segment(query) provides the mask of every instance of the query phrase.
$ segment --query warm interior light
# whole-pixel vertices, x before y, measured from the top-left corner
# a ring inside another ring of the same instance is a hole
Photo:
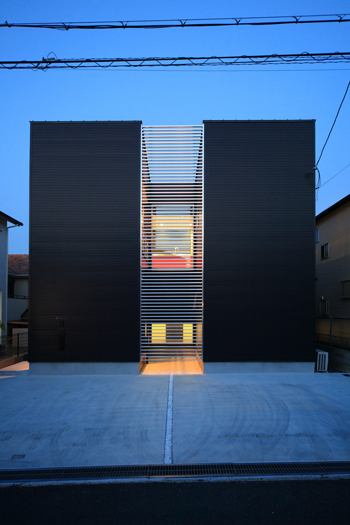
[[[184,324],[183,327],[183,342],[188,344],[192,344],[193,340],[193,325],[191,324]]]
[[[186,323],[182,325],[182,331],[181,329],[181,325],[175,325],[171,323],[167,324],[163,323],[152,323],[152,343],[164,344],[169,341],[182,343],[189,344],[193,344],[193,324]],[[197,341],[198,339],[198,330],[201,338],[201,324],[197,324]]]
[[[152,324],[152,343],[165,343],[166,341],[166,324],[162,324],[154,323],[156,324]]]
[[[157,269],[184,269],[193,267],[193,222],[189,223],[189,216],[160,215],[152,217],[153,244],[152,255],[152,268]]]

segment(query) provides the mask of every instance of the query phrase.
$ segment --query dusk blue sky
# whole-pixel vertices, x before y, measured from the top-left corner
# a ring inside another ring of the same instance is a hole
[[[109,120],[142,120],[145,125],[201,124],[204,119],[316,119],[316,160],[319,156],[330,129],[350,78],[350,64],[229,67],[154,69],[62,70],[36,71],[0,70],[1,96],[1,130],[0,151],[1,159],[0,210],[24,223],[24,227],[9,230],[9,253],[28,253],[29,219],[29,155],[30,121]],[[337,24],[313,24],[281,26],[140,30],[71,31],[65,32],[42,29],[0,28],[0,60],[38,60],[53,52],[60,58],[243,55],[282,53],[350,51],[350,23]],[[237,17],[327,14],[344,14],[350,12],[349,1],[326,0],[264,1],[207,1],[179,0],[175,2],[123,0],[117,1],[61,0],[57,2],[18,0],[1,0],[0,22],[57,22]],[[350,96],[349,92],[319,165],[322,184],[316,202],[317,214],[350,193],[350,150],[349,143],[350,121]],[[346,166],[343,172],[325,184],[332,177]]]

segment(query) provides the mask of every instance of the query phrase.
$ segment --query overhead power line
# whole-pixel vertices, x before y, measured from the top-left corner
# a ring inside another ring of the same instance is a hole
[[[321,176],[320,172],[318,168],[318,165],[320,161],[324,150],[334,127],[342,106],[345,99],[350,86],[350,82],[349,82],[345,91],[345,93],[338,109],[337,113],[330,130],[319,157],[316,164],[315,165],[314,169],[318,174],[318,179],[316,187],[316,194],[318,189],[323,186],[328,182],[344,170],[347,166],[341,170],[327,181],[323,184],[321,184]]]
[[[159,20],[141,20],[119,21],[79,22],[26,23],[17,23],[7,22],[0,24],[0,27],[15,28],[22,28],[49,29],[65,31],[73,29],[87,29],[91,30],[96,29],[157,29],[199,27],[247,26],[259,26],[297,24],[334,23],[350,22],[350,14],[330,14],[328,15],[304,15],[261,17],[240,17],[218,18],[179,19]]]
[[[82,58],[60,59],[52,52],[47,57],[40,60],[30,60],[0,61],[0,68],[9,69],[21,69],[44,70],[60,68],[69,68],[73,69],[82,68],[113,68],[122,67],[126,68],[153,67],[224,66],[268,65],[295,64],[329,64],[350,62],[350,52],[312,53],[291,54],[252,55],[230,56],[184,57],[159,57],[137,58]]]
[[[331,177],[317,188],[315,189],[318,189],[324,186],[325,185],[341,173],[347,168],[350,166],[350,163],[349,163],[334,175]]]
[[[318,165],[322,156],[324,150],[329,139],[335,124],[339,114],[342,106],[345,99],[350,86],[350,82],[349,82],[345,91],[345,93],[339,107],[335,118],[333,123],[321,152],[315,167],[317,168]]]

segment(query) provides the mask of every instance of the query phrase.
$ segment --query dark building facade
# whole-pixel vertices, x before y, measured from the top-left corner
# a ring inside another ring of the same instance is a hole
[[[154,358],[203,358],[205,368],[223,362],[229,371],[231,363],[310,363],[314,361],[314,299],[315,295],[314,210],[314,121],[204,121],[203,127],[193,127],[190,131],[195,141],[189,142],[189,129],[179,128],[175,139],[171,128],[144,133],[141,122],[31,122],[30,167],[30,266],[29,353],[31,363],[137,363]],[[180,153],[186,161],[176,161],[177,155],[171,153],[172,164],[163,158],[159,169],[152,159],[153,151],[165,151],[171,141],[186,148]],[[197,157],[190,166],[188,158],[195,148]]]
[[[30,360],[34,362],[118,362],[139,360],[140,265],[140,144],[141,122],[123,123],[108,122],[82,123],[31,123],[30,206],[30,280],[29,336]]]
[[[315,290],[314,235],[314,121],[263,121],[205,122],[204,145],[204,181],[205,186],[204,215],[204,353],[206,361],[312,361],[314,344],[314,318],[312,304]]]

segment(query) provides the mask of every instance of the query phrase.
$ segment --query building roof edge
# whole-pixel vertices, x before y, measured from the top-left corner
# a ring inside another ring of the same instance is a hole
[[[6,221],[18,226],[23,226],[23,223],[15,219],[0,211],[0,217],[6,220]]]
[[[320,220],[321,219],[347,203],[350,202],[350,194],[348,195],[331,206],[317,215],[316,217],[316,221]]]

